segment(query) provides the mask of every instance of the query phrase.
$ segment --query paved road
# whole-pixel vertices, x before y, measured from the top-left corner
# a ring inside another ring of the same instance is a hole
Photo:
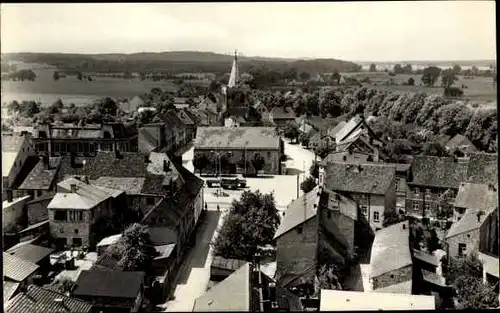
[[[219,212],[212,210],[209,205],[209,209],[206,213],[198,230],[195,246],[187,252],[185,259],[176,279],[176,287],[174,293],[174,299],[161,306],[165,308],[165,312],[176,311],[192,311],[195,299],[204,294],[210,278],[210,265],[212,261],[212,250],[210,243],[216,234],[226,212]]]

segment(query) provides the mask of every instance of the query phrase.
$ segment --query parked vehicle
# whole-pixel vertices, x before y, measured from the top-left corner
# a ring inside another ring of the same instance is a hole
[[[209,188],[217,186],[219,186],[225,189],[230,189],[245,188],[246,186],[246,180],[241,178],[235,178],[210,179],[206,180],[206,183]]]

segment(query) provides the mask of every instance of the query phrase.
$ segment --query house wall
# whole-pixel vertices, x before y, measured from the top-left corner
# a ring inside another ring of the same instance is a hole
[[[240,160],[245,159],[245,153],[246,155],[246,159],[248,163],[246,169],[247,173],[254,173],[255,171],[251,162],[251,161],[255,154],[261,154],[265,160],[263,169],[264,173],[271,174],[280,174],[280,163],[281,153],[279,148],[274,149],[260,150],[243,149],[217,150],[217,151],[222,153],[227,152],[231,152],[230,163],[236,164],[237,167],[236,172],[239,173],[245,173],[245,167],[240,168],[238,164]],[[209,160],[213,160],[212,154],[209,149],[199,149],[195,148],[194,155],[201,154],[205,154]],[[215,173],[216,165],[212,162],[210,162],[207,167],[203,169],[203,173]]]
[[[36,154],[35,150],[30,141],[31,137],[25,137],[22,143],[15,160],[11,169],[8,176],[3,178],[3,184],[2,189],[5,189],[11,186],[14,181],[19,173],[26,160],[29,156],[35,156]],[[11,136],[21,136],[18,134],[14,134]]]
[[[22,221],[25,206],[30,197],[26,196],[23,198],[13,199],[14,201],[10,203],[3,202],[3,206],[2,223],[4,232],[6,231],[10,231],[10,229],[14,228],[16,224],[21,223]]]
[[[319,212],[320,223],[343,245],[352,250],[354,246],[354,225],[355,221],[348,217],[338,211],[331,211],[331,215],[328,214],[329,209],[320,209]]]
[[[286,233],[277,239],[277,248],[276,252],[277,268],[276,277],[279,278],[287,274],[296,275],[304,273],[309,268],[316,266],[318,243],[318,227],[316,218],[312,218],[301,225],[302,227],[302,233],[298,233],[297,228]]]
[[[413,272],[412,265],[409,265],[402,268],[397,269],[383,274],[376,277],[371,277],[373,289],[371,290],[375,291],[378,289],[397,284],[404,282],[411,281],[413,276]]]
[[[468,254],[474,251],[478,251],[479,245],[480,231],[477,229],[466,233],[459,234],[450,238],[446,239],[448,250],[447,252],[449,257],[455,258],[459,258],[459,252],[458,248],[460,243],[466,244],[466,253]]]
[[[439,198],[446,190],[450,189],[451,194],[447,198],[449,203],[453,205],[458,189],[452,188],[446,188],[426,186],[416,185],[408,183],[408,187],[406,195],[406,211],[412,215],[429,217],[436,218],[439,207]],[[427,189],[431,192],[426,195],[425,190]],[[415,192],[417,187],[419,192],[417,195]],[[414,207],[414,203],[417,203],[416,207]],[[426,210],[426,202],[428,204]]]
[[[50,202],[52,199],[51,197],[47,197],[45,198],[41,198],[34,200],[28,201],[27,206],[28,224],[31,225],[47,220],[49,218],[48,211],[47,207]]]
[[[362,214],[361,206],[367,206],[367,214],[365,217],[369,224],[371,228],[375,231],[375,230],[383,228],[383,223],[384,213],[392,206],[388,202],[393,200],[386,200],[386,195],[365,194],[359,193],[351,193],[349,194],[360,206],[360,214]],[[378,212],[379,219],[378,221],[374,221],[374,212]],[[394,203],[392,207],[393,209],[395,206],[395,192],[393,195],[389,196],[389,199],[394,196]]]
[[[204,202],[203,198],[204,192],[204,188],[201,188],[200,191],[195,198],[194,201],[193,206],[194,204],[194,224],[197,225],[201,214],[204,208]]]
[[[480,251],[497,257],[499,256],[499,215],[498,210],[494,210],[493,212],[488,215],[483,223],[480,228]]]

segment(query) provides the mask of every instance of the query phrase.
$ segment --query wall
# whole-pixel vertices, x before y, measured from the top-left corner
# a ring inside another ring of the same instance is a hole
[[[31,196],[25,196],[25,197],[13,199],[13,202],[4,201],[2,207],[3,211],[2,216],[2,223],[4,232],[10,230],[8,229],[14,228],[16,224],[20,223],[22,220],[25,205]]]
[[[447,252],[449,257],[455,258],[459,258],[458,251],[458,246],[460,242],[466,244],[466,252],[469,253],[473,251],[477,251],[479,247],[479,237],[480,233],[479,229],[478,229],[465,233],[459,234],[450,238],[446,239],[446,241],[448,248]]]
[[[499,215],[498,210],[495,210],[487,216],[484,222],[480,228],[480,251],[492,255],[499,257],[499,222],[498,224]],[[481,218],[485,218],[484,216]]]
[[[52,197],[47,197],[45,198],[41,198],[28,202],[27,204],[28,224],[31,225],[41,222],[48,219],[48,211],[47,207],[50,202],[52,199]]]
[[[31,137],[25,137],[14,162],[11,170],[7,178],[3,180],[5,185],[1,187],[4,189],[12,184],[16,178],[24,164],[28,156],[35,156],[36,154],[34,148],[31,143]],[[20,136],[22,135],[16,134],[11,135],[14,136]]]
[[[383,224],[384,212],[386,211],[386,207],[390,207],[390,205],[387,205],[386,196],[384,195],[365,194],[357,193],[351,193],[349,194],[360,206],[360,214],[362,214],[361,207],[363,205],[367,205],[367,214],[366,219],[374,231],[378,228],[383,228]],[[379,216],[379,221],[377,222],[373,220],[374,212],[378,212]],[[394,203],[395,201],[395,192],[391,194],[394,196]],[[393,207],[395,207],[395,202]],[[392,196],[388,197],[391,198]]]
[[[198,221],[203,209],[204,209],[204,205],[203,198],[204,188],[201,188],[200,192],[198,194],[194,200],[194,224],[197,225]]]
[[[277,239],[277,249],[276,253],[277,267],[276,277],[278,278],[287,274],[300,274],[311,267],[316,265],[317,245],[318,235],[317,218],[313,218],[302,224],[302,233],[298,234],[297,229],[293,229]]]
[[[274,149],[264,150],[246,150],[246,159],[248,163],[246,169],[248,173],[254,173],[255,170],[252,165],[251,161],[254,155],[258,153],[262,155],[265,160],[263,169],[264,173],[271,174],[279,174],[280,170],[280,160],[281,154],[278,148]],[[240,168],[238,164],[240,160],[245,159],[245,149],[234,149],[230,150],[217,150],[222,153],[231,151],[230,163],[236,164],[237,168],[237,173],[244,173],[245,167]],[[195,154],[199,154],[203,153],[207,156],[209,160],[213,160],[210,150],[203,150],[195,148]],[[215,164],[211,161],[208,166],[202,170],[203,173],[210,173],[215,171]]]
[[[397,284],[404,282],[411,281],[413,276],[413,271],[412,269],[413,265],[408,265],[408,266],[388,272],[376,277],[372,277],[373,291],[385,287]]]
[[[419,216],[423,216],[436,218],[439,207],[439,198],[448,188],[433,187],[423,186],[419,186],[408,183],[408,187],[406,195],[406,208],[407,212],[413,215]],[[450,189],[453,195],[448,197],[450,203],[453,204],[458,189]],[[415,188],[419,188],[419,196],[414,194]],[[425,192],[426,188],[430,190],[430,195],[426,196]],[[413,209],[413,203],[418,203],[418,209]],[[428,210],[425,209],[425,203],[429,203]]]

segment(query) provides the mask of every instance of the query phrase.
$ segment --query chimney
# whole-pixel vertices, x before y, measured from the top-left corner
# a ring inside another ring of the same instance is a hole
[[[6,189],[7,197],[7,202],[9,202],[9,203],[13,201],[13,191],[9,189],[7,191]]]
[[[77,187],[77,185],[76,184],[72,184],[70,185],[71,191],[71,193],[76,193]]]

